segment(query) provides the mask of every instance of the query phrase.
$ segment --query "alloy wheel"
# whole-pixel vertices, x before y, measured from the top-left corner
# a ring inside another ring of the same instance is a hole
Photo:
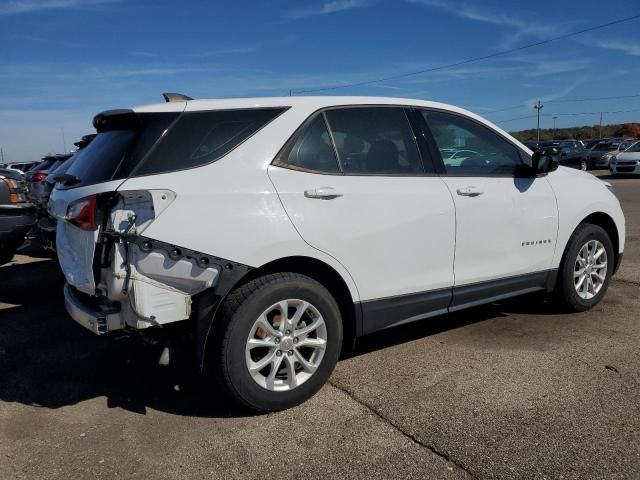
[[[315,373],[323,359],[327,343],[327,329],[323,318],[318,309],[310,303],[299,299],[287,299],[279,302],[266,309],[255,321],[248,336],[245,349],[246,366],[253,380],[265,389],[272,391],[290,391],[306,381]]]
[[[605,282],[607,271],[607,254],[604,246],[599,240],[590,240],[581,247],[576,258],[574,265],[574,283],[575,289],[580,298],[586,300],[590,300],[598,294]]]

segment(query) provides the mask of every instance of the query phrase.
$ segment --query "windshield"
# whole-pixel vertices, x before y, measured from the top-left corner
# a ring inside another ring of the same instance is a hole
[[[594,151],[608,151],[614,149],[612,148],[616,148],[609,143],[604,143],[602,144],[598,144],[595,146],[593,148]]]
[[[626,152],[631,152],[633,153],[640,152],[640,142],[635,142],[637,143],[632,144],[629,148],[624,151]]]

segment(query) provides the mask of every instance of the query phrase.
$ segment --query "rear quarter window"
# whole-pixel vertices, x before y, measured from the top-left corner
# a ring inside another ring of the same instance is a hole
[[[197,112],[187,112],[182,115],[138,168],[132,174],[138,176],[154,174],[197,167],[214,162],[224,156],[286,110],[286,108],[262,108],[258,109],[224,110]]]

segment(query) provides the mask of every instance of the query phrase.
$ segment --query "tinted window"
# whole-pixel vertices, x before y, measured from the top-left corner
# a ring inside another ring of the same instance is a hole
[[[312,120],[297,138],[294,144],[284,152],[283,158],[278,163],[286,163],[287,165],[309,170],[331,173],[337,173],[339,170],[337,162],[323,115],[318,115]]]
[[[128,150],[134,142],[136,137],[136,132],[132,130],[113,130],[106,132],[100,133],[88,147],[79,153],[76,160],[69,169],[67,173],[72,176],[74,176],[80,181],[72,186],[89,185],[108,181],[113,179],[113,174],[125,156]]]
[[[640,152],[640,142],[637,142],[633,144],[625,151],[628,152]]]
[[[162,139],[141,165],[135,170],[134,175],[145,175],[191,168],[217,161],[285,110],[281,108],[266,108],[264,109],[224,110],[203,112],[190,112],[183,114]]]
[[[614,148],[611,143],[602,143],[595,145],[593,148],[594,151],[608,151]]]
[[[365,107],[363,108],[345,108],[327,111],[326,113],[330,128],[333,135],[343,171],[347,173],[380,174],[401,174],[422,173],[423,170],[414,136],[404,110],[399,108]]]
[[[46,160],[37,165],[37,167],[32,167],[27,171],[32,171],[34,172],[42,170],[47,170],[55,161],[52,159],[48,160]]]
[[[130,124],[124,129],[119,129],[115,127],[98,134],[87,147],[78,151],[74,156],[74,161],[69,167],[66,173],[77,178],[78,182],[65,186],[61,185],[57,188],[72,188],[104,182],[116,179],[123,179],[128,177],[134,168],[166,129],[177,117],[178,113],[137,114],[137,125],[134,129]]]
[[[518,149],[506,140],[486,127],[466,118],[451,114],[439,112],[421,111],[440,151],[447,173],[456,174],[484,175],[501,174],[513,174],[522,163]]]

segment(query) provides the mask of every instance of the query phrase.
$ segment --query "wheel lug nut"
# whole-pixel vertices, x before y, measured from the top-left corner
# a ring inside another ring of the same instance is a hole
[[[276,356],[280,356],[282,355],[282,351],[280,350],[279,349],[276,353]]]
[[[280,338],[276,337],[275,339],[275,343],[278,344],[280,343]]]
[[[286,330],[286,333],[285,331],[286,335],[290,335],[291,331],[290,330]]]
[[[287,353],[289,356],[293,355],[293,351],[291,350],[290,349]]]
[[[293,341],[295,342],[293,343],[298,343],[299,340],[298,337],[295,337]]]

